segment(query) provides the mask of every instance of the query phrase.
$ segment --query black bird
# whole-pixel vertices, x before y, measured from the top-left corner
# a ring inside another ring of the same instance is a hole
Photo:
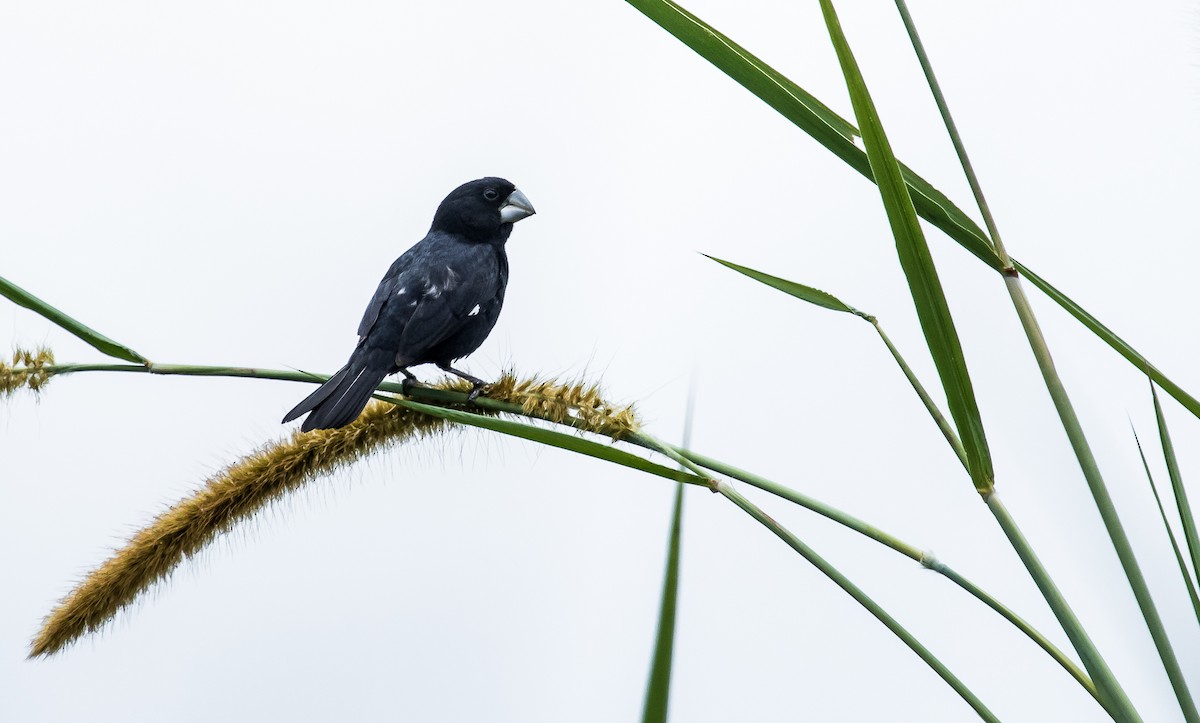
[[[358,328],[359,341],[345,366],[283,417],[284,424],[310,412],[301,430],[341,428],[353,421],[365,407],[379,383],[394,372],[401,372],[409,383],[417,380],[408,367],[430,363],[473,383],[473,396],[486,384],[481,380],[451,367],[451,363],[475,351],[492,331],[500,312],[509,275],[505,245],[515,222],[535,213],[530,201],[511,183],[503,178],[489,177],[463,184],[450,193],[438,207],[428,234],[396,260],[388,270],[369,303]]]

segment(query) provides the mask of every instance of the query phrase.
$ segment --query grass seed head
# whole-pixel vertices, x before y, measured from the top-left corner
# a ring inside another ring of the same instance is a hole
[[[11,396],[18,390],[26,388],[36,393],[45,386],[51,376],[44,369],[54,364],[53,354],[48,348],[40,347],[34,351],[18,348],[13,351],[11,365],[0,361],[0,396]]]

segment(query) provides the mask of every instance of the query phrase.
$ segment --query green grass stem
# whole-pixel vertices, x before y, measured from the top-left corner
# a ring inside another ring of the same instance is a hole
[[[1000,721],[965,684],[961,681],[934,655],[896,620],[863,591],[832,565],[792,533],[735,490],[729,482],[720,482],[715,490],[740,508],[773,533],[828,577],[874,616],[898,637],[965,700],[984,721]]]
[[[1097,687],[1099,702],[1117,723],[1135,723],[1142,720],[1124,691],[1040,560],[997,494],[993,493],[985,497],[986,503],[1060,623],[1081,658],[1084,665]]]
[[[1200,723],[1200,717],[1183,673],[1130,543],[1070,399],[1053,363],[1048,346],[1021,284],[1018,273],[1008,255],[952,116],[904,0],[896,0],[911,41],[988,229],[996,252],[1004,268],[1005,284],[1021,322],[1057,411],[1073,448],[1088,485],[1171,683],[1184,716],[1189,723]],[[1094,670],[1088,667],[1098,685],[1106,686]],[[1089,658],[1079,651],[1086,664]]]
[[[865,536],[919,563],[925,567],[944,576],[1006,619],[1025,634],[1055,660],[1093,696],[1097,697],[1096,689],[1091,679],[1060,649],[1025,620],[984,590],[937,559],[931,554],[839,509],[761,476],[687,449],[675,448],[676,452],[702,467],[752,486],[801,506]]]
[[[952,426],[942,413],[927,391],[883,329],[875,316],[868,319],[901,369],[905,376],[964,468],[970,474],[970,469],[965,451],[959,438]]]

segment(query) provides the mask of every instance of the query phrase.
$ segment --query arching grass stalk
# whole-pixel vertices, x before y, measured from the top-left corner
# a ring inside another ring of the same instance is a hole
[[[984,194],[918,33],[904,0],[895,0],[917,56],[986,225],[995,251],[1000,261],[1006,287],[1084,476],[1171,683],[1184,716],[1191,723],[1200,723],[1200,716],[1152,596],[1077,415],[1055,366],[1046,341],[1023,288],[1013,262],[1009,257]]]
[[[933,559],[928,553],[838,509],[774,482],[695,452],[657,442],[637,432],[626,430],[621,431],[623,441],[678,459],[677,455],[687,458],[684,464],[694,470],[699,465],[715,472],[741,481],[802,506],[884,545],[947,577],[1008,620],[1045,650],[1095,697],[1095,688],[1090,679],[1061,651],[1025,621],[983,590],[941,563],[931,564]],[[63,374],[97,371],[110,372],[267,379],[316,383],[326,380],[327,376],[303,372],[257,368],[190,365],[155,365],[151,368],[130,364],[61,364],[43,367],[47,377]],[[421,404],[417,409],[478,426],[488,425],[496,431],[511,433],[503,420],[483,418],[477,413],[463,411],[468,403],[467,391],[455,388],[415,387],[410,389],[411,400],[384,397],[389,403],[407,406]],[[585,431],[587,425],[563,406],[530,399],[524,404],[481,396],[469,405],[476,411],[517,415],[556,422]],[[517,433],[526,438],[542,430],[524,425],[514,425]],[[382,391],[402,392],[402,384],[387,382],[380,385]],[[690,476],[679,480],[713,487],[702,471],[703,481]],[[666,468],[654,465],[657,469],[648,471],[675,479]],[[648,465],[653,465],[647,460],[635,458]],[[17,368],[15,374],[27,371]]]
[[[266,507],[317,478],[389,446],[448,429],[448,422],[465,422],[596,457],[681,482],[710,486],[709,480],[668,468],[620,449],[574,435],[419,402],[389,399],[387,403],[374,402],[353,422],[344,428],[293,433],[286,439],[266,445],[210,478],[200,490],[163,512],[82,582],[47,618],[31,647],[31,656],[51,655],[81,636],[98,629],[150,587],[169,576],[182,563],[236,525],[259,514]],[[545,419],[570,419],[594,433],[607,435],[614,439],[631,433],[638,427],[631,408],[605,404],[594,385],[562,384],[541,380],[517,380],[508,374],[488,390],[520,410],[535,410]],[[458,379],[446,383],[465,400],[469,387]]]
[[[898,622],[863,591],[798,538],[738,492],[727,482],[719,482],[716,491],[753,517],[816,567],[864,607],[907,645],[958,693],[976,712],[984,721],[995,721],[999,720],[956,676]]]
[[[1055,660],[1100,703],[1095,686],[1087,674],[1058,647],[1030,624],[987,592],[937,559],[933,555],[855,517],[795,490],[778,484],[766,478],[687,449],[675,448],[676,452],[691,461],[718,474],[735,479],[792,502],[864,535],[942,575],[999,614],[1020,630]]]
[[[446,421],[470,424],[618,462],[621,454],[631,458],[626,465],[674,479],[704,485],[726,496],[772,530],[858,600],[940,674],[985,720],[996,720],[972,692],[908,632],[852,583],[792,535],[731,489],[665,445],[640,432],[631,408],[606,404],[594,386],[533,380],[518,381],[508,374],[486,391],[520,414],[566,424],[611,437],[613,441],[635,436],[702,475],[679,473],[596,442],[528,425],[521,425],[460,408],[436,406],[409,399],[383,396],[346,428],[292,434],[289,440],[269,445],[234,464],[208,482],[200,491],[163,513],[92,574],[51,613],[32,646],[31,656],[53,654],[86,633],[98,629],[149,587],[168,576],[182,562],[241,521],[258,514],[266,505],[325,473],[391,444],[444,429]],[[426,389],[466,402],[467,385],[454,379],[439,389]]]

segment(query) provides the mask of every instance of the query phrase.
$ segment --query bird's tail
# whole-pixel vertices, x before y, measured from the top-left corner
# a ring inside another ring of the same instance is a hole
[[[376,388],[391,371],[394,365],[394,355],[384,350],[361,347],[354,354],[346,365],[283,417],[283,424],[311,412],[301,426],[302,431],[343,427],[356,419],[367,404]]]

